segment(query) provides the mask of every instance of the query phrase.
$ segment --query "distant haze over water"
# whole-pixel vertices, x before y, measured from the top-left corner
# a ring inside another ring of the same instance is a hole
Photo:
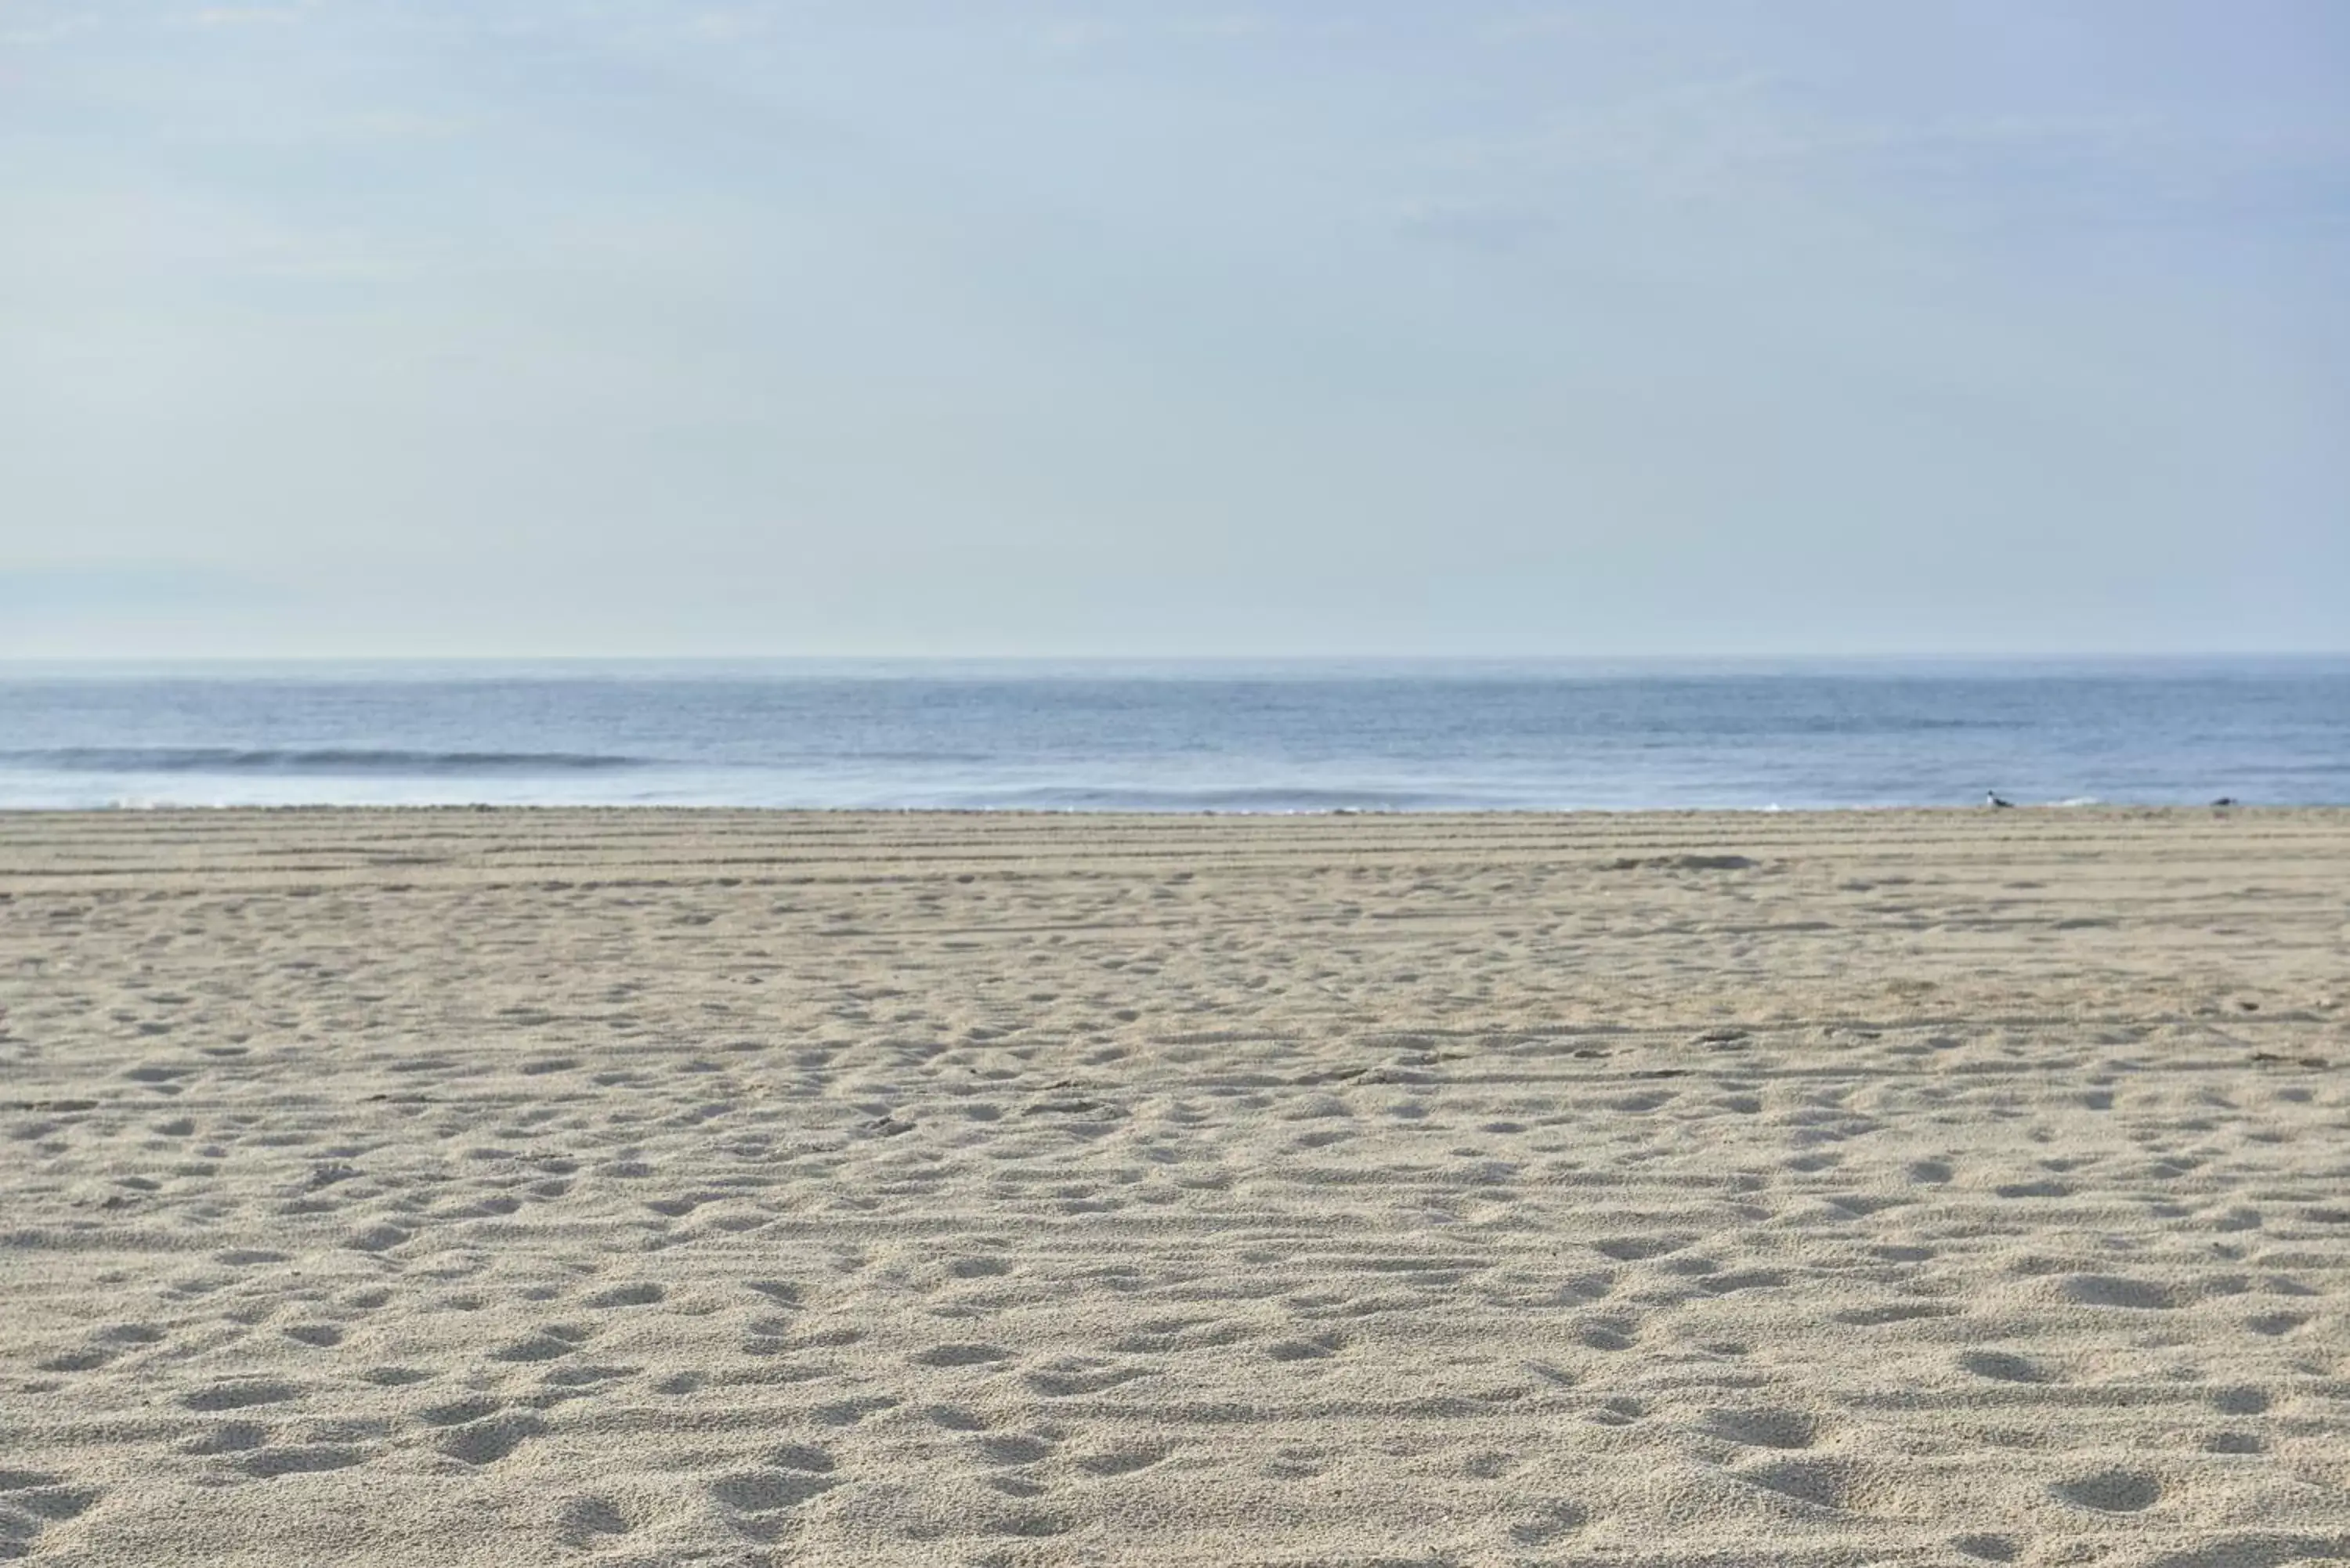
[[[2350,804],[2350,658],[2162,661],[1666,666],[1583,663],[473,663],[148,669],[57,666],[0,668],[0,807],[443,803],[1212,811],[1850,807],[1975,804],[1991,788],[2020,803]]]

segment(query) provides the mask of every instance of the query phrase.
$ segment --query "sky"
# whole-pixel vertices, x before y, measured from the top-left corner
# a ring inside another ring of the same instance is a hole
[[[0,657],[1804,655],[2350,650],[2350,8],[2333,0],[1435,0],[1269,4],[610,0],[0,0]]]

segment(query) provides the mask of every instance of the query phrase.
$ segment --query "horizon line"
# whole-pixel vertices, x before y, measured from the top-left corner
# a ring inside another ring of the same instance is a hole
[[[557,652],[134,654],[0,654],[0,670],[49,668],[167,670],[233,667],[480,666],[942,666],[1243,667],[1377,666],[1708,666],[1907,664],[1937,665],[2241,663],[2350,661],[2350,646],[2331,649],[1914,650],[1687,652],[1399,652],[1387,651],[1154,653],[1111,652],[646,653]]]

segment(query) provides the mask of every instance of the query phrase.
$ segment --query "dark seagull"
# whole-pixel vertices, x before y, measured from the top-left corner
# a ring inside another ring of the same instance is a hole
[[[1995,792],[1986,791],[1985,805],[1990,807],[1998,808],[2012,808],[2012,803],[1997,795]]]

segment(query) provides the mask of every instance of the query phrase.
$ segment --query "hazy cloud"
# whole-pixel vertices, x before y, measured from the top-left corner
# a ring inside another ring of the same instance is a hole
[[[1963,4],[1224,5],[795,0],[681,7],[649,0],[352,0],[338,5],[27,0],[0,20],[0,570],[168,561],[271,593],[182,603],[168,629],[195,650],[442,651],[1736,651],[2343,646],[2350,592],[2350,304],[2341,290],[2350,202],[2350,20],[2326,3],[2110,1],[1985,14]],[[65,577],[35,576],[43,651],[110,649],[123,626]]]

